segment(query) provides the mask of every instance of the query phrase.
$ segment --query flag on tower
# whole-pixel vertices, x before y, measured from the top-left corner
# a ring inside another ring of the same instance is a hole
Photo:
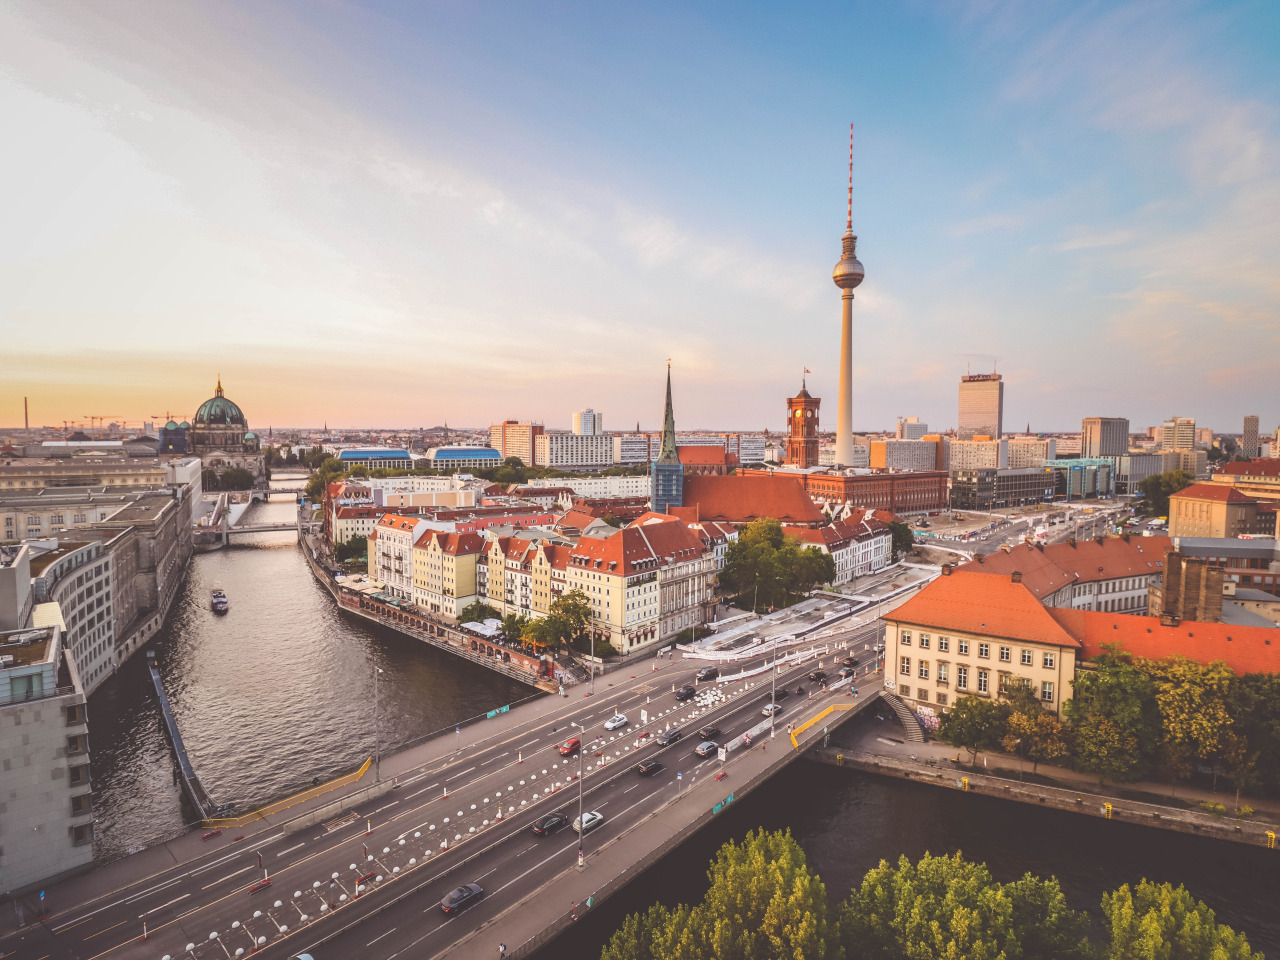
[[[812,372],[810,369],[806,368],[805,367],[803,372],[806,374]]]

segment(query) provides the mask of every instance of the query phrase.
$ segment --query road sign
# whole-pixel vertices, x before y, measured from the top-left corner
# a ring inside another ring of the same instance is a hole
[[[678,781],[683,779],[682,778],[682,772],[677,772],[677,777]],[[43,892],[42,894],[42,899],[43,897]]]
[[[723,762],[727,759],[727,747],[721,746],[718,750],[718,759]]]
[[[641,709],[641,724],[648,724],[648,717],[647,710]]]
[[[46,893],[44,889],[39,892],[39,900],[44,901],[46,897]]]

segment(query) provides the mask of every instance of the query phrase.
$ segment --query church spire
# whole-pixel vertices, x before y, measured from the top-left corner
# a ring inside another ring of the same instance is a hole
[[[665,464],[680,463],[676,447],[675,428],[672,398],[670,361],[668,358],[665,408],[661,446],[657,462]]]
[[[217,384],[215,392],[215,396],[220,397],[224,396],[224,392],[222,387],[219,373],[217,377]]]

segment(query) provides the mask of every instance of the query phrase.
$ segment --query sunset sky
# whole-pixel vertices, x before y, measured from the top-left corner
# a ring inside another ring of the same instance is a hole
[[[575,408],[603,410],[606,428],[660,425],[666,358],[672,358],[678,426],[777,430],[804,368],[833,428],[840,297],[830,278],[844,228],[848,125],[855,122],[854,225],[867,275],[855,301],[855,427],[875,430],[912,414],[941,429],[955,425],[957,380],[967,369],[1005,373],[1007,428],[1078,429],[1082,415],[1129,416],[1136,430],[1175,414],[1230,432],[1253,412],[1270,432],[1280,418],[1280,3],[1253,2],[586,3],[36,3],[0,7],[0,179],[0,427],[21,426],[24,395],[37,425],[68,419],[190,417],[219,376],[252,425],[476,426],[509,416],[566,428]]]

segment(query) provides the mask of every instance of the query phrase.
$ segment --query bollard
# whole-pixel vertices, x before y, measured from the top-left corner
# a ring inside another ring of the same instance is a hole
[[[371,835],[371,819],[367,819],[366,835]]]

